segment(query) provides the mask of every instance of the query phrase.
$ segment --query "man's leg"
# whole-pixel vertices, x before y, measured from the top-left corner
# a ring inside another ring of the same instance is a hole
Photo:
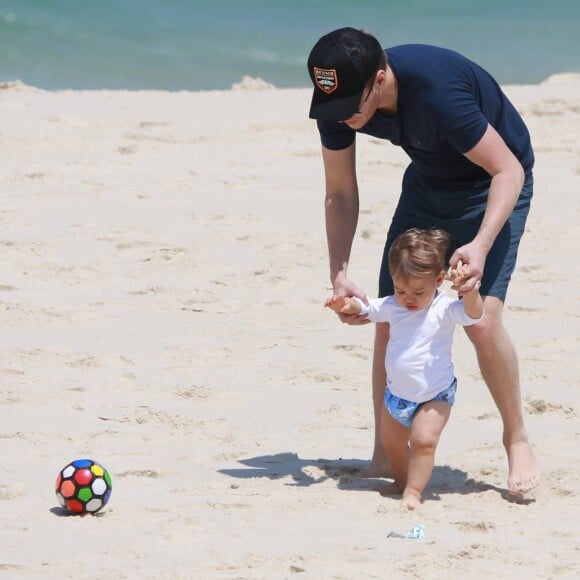
[[[513,344],[502,322],[503,303],[499,298],[488,296],[484,298],[485,312],[484,319],[479,323],[465,329],[476,350],[481,373],[491,393],[503,421],[503,442],[507,452],[509,468],[508,489],[510,494],[526,493],[538,485],[540,478],[539,468],[524,425],[521,401],[517,355]]]
[[[393,417],[383,403],[381,411],[381,418],[380,422],[382,447],[385,451],[389,458],[390,469],[393,482],[380,490],[382,495],[402,494],[406,486],[408,473],[410,452],[409,444],[410,430]]]
[[[360,477],[389,477],[391,472],[385,449],[381,441],[381,422],[382,410],[384,406],[384,398],[386,386],[386,378],[385,359],[386,349],[389,338],[390,327],[389,323],[380,323],[375,325],[376,329],[373,357],[372,378],[372,391],[374,415],[374,449],[371,464],[368,468],[360,472]]]

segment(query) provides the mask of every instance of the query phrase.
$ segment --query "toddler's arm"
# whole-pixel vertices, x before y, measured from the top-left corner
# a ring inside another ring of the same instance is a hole
[[[484,312],[483,300],[479,292],[478,287],[477,287],[472,290],[461,294],[461,298],[463,299],[465,311],[470,317],[474,319],[478,319],[482,317]]]
[[[484,310],[482,298],[479,292],[480,283],[478,282],[475,288],[468,292],[460,292],[459,295],[463,300],[466,313],[473,319],[478,319],[482,317]],[[465,272],[461,261],[459,261],[456,269],[451,271],[450,273],[454,288],[460,287],[465,277]]]

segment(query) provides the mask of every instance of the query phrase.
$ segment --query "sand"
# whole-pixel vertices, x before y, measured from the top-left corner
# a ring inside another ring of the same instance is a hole
[[[539,85],[504,87],[530,127],[537,157],[535,197],[506,306],[505,320],[520,355],[523,403],[527,426],[543,471],[542,487],[517,503],[506,499],[507,468],[498,413],[480,376],[473,349],[460,330],[453,349],[461,391],[438,450],[433,477],[420,512],[410,512],[377,492],[378,480],[359,480],[354,473],[368,464],[373,432],[370,380],[373,328],[343,326],[322,305],[329,292],[323,209],[323,173],[317,129],[307,117],[310,90],[278,90],[258,81],[220,92],[46,92],[17,83],[0,85],[0,228],[2,340],[0,351],[0,576],[8,578],[474,578],[578,578],[579,467],[578,440],[579,361],[580,75],[558,75]],[[386,227],[398,195],[406,156],[390,144],[362,136],[358,142],[361,215],[349,272],[353,280],[373,296]],[[111,500],[99,517],[66,516],[52,491],[58,470],[79,456],[101,461],[114,478]],[[417,523],[426,526],[422,540],[389,537],[390,532],[404,534]]]

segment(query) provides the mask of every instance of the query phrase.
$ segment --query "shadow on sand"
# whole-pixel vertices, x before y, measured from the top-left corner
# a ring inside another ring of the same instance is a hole
[[[390,479],[358,477],[358,473],[370,464],[366,461],[355,459],[302,459],[296,453],[284,452],[272,455],[266,455],[240,460],[243,467],[235,469],[219,469],[220,473],[236,478],[267,478],[273,480],[289,478],[293,481],[284,484],[288,485],[302,487],[321,483],[330,479],[335,481],[339,489],[354,491],[371,491],[382,493],[391,481]],[[464,471],[446,466],[436,466],[423,499],[438,500],[445,494],[474,494],[492,491],[511,501],[515,499],[509,496],[506,489],[471,478]],[[526,504],[533,500],[519,500]]]

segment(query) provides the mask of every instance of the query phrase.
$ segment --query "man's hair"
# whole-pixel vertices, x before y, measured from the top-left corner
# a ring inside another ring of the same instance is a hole
[[[345,51],[358,68],[364,70],[365,66],[376,61],[376,49],[375,44],[379,44],[374,36],[367,29],[345,29],[341,37],[341,43]],[[367,80],[367,84],[372,83],[376,72],[381,69],[386,69],[387,60],[385,51],[380,49],[380,59],[378,65],[371,76]]]
[[[448,267],[449,252],[452,242],[451,235],[444,230],[435,228],[431,229],[424,229],[414,228],[408,230],[397,237],[391,247],[388,254],[389,268],[391,276],[408,280],[408,278],[437,276]]]

